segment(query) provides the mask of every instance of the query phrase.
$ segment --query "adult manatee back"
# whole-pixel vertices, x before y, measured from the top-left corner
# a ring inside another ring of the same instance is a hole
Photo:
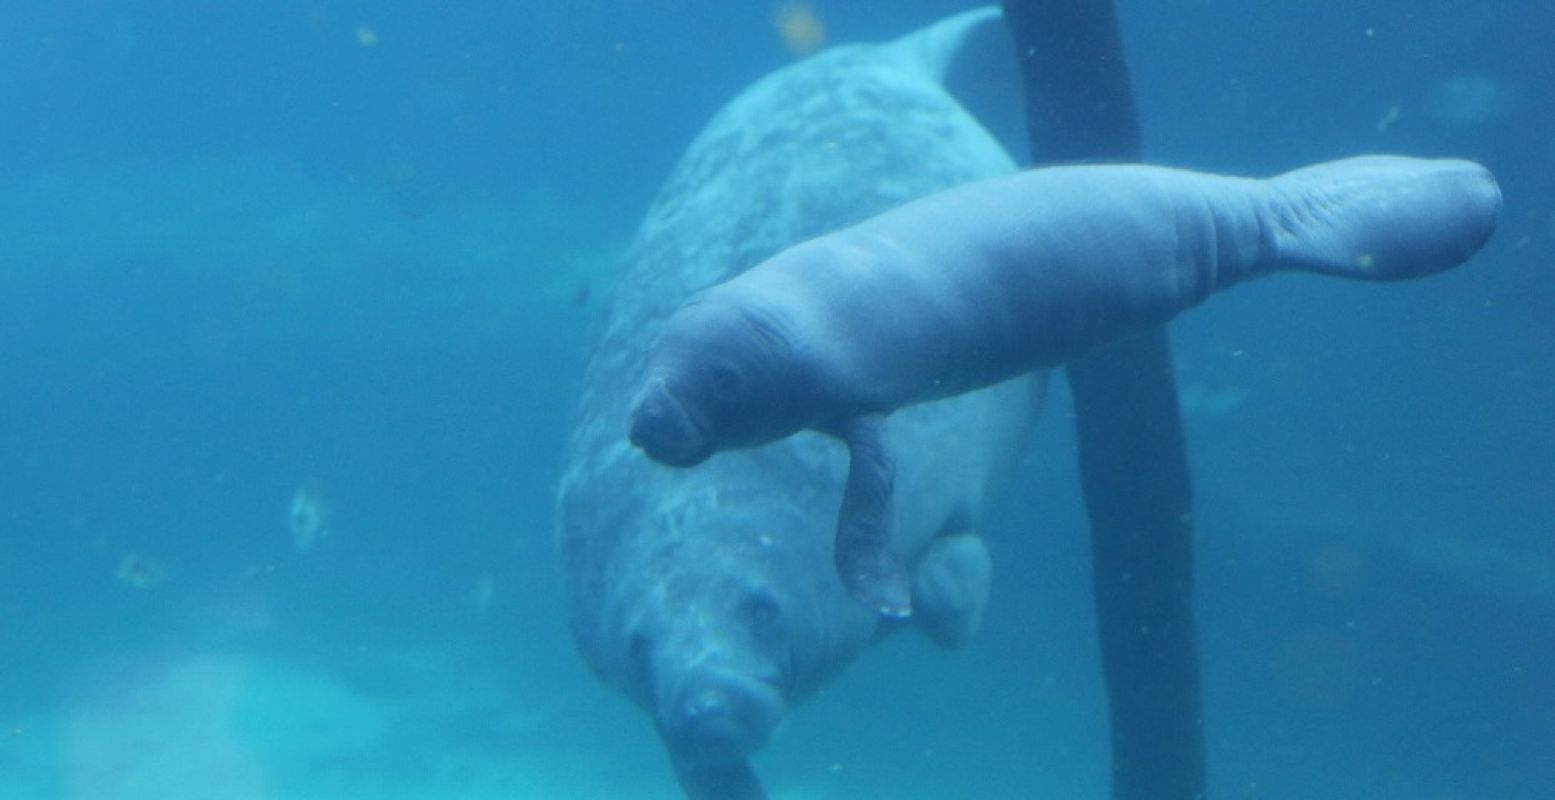
[[[945,88],[943,79],[965,53],[1008,55],[996,10],[965,13],[888,45],[839,47],[774,73],[750,87],[716,115],[674,169],[639,230],[589,363],[559,493],[559,541],[570,622],[580,651],[597,676],[650,713],[686,790],[692,797],[763,797],[747,761],[795,703],[804,699],[868,647],[884,624],[875,612],[853,601],[836,577],[832,547],[848,453],[836,440],[808,433],[763,447],[722,454],[695,471],[654,465],[627,441],[629,414],[651,344],[665,319],[693,292],[731,277],[792,244],[839,228],[932,191],[1016,169],[1008,154]],[[986,598],[989,563],[974,529],[989,489],[1017,455],[1040,397],[1042,378],[1033,376],[896,414],[891,421],[897,455],[898,554],[913,570],[914,623],[943,645],[963,642],[975,628]]]

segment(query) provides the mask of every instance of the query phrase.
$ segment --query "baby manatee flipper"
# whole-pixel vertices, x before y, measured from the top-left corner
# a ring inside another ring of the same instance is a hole
[[[973,532],[963,531],[936,539],[912,566],[911,592],[914,611],[912,619],[921,632],[936,644],[948,649],[966,645],[979,629],[988,602],[992,563],[986,543]]]
[[[893,501],[895,466],[889,445],[884,415],[872,414],[848,421],[838,432],[849,448],[850,465],[840,509],[835,545],[834,560],[843,584],[854,598],[889,617],[906,618],[912,613],[907,575],[894,550],[895,528]]]
[[[689,763],[671,756],[677,778],[688,800],[767,800],[768,796],[763,789],[748,760],[707,764]]]

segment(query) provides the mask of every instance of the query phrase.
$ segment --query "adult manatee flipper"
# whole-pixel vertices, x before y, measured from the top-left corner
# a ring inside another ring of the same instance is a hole
[[[1160,326],[1069,364],[1066,370],[1074,400],[1080,477],[1092,530],[1093,588],[1110,719],[1112,789],[1114,800],[1189,800],[1207,796],[1206,757],[1193,605],[1192,490],[1168,333]],[[1113,0],[1003,0],[1006,20],[1015,41],[1026,90],[1028,130],[1033,157],[1047,161],[1143,158],[1141,135]]]
[[[986,543],[970,526],[972,521],[964,516],[958,516],[948,523],[909,567],[913,625],[927,638],[940,647],[954,649],[968,644],[980,628],[989,602],[992,576],[992,558]],[[1030,401],[1033,408],[1040,407],[1046,397],[1049,373],[1044,371],[1033,375]]]
[[[938,537],[911,568],[911,586],[914,610],[912,623],[931,641],[948,650],[967,644],[979,628],[988,602],[992,568],[991,556],[984,541],[970,530]]]

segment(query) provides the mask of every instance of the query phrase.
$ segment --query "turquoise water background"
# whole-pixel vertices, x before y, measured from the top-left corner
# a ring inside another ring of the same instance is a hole
[[[589,335],[633,227],[676,157],[718,105],[755,78],[792,60],[766,2],[275,2],[244,4],[14,0],[0,37],[0,796],[22,798],[674,798],[677,793],[646,718],[589,678],[565,631],[551,542],[554,488]],[[1379,0],[1290,4],[1119,2],[1148,151],[1156,162],[1256,175],[1365,151],[1474,157],[1498,174],[1507,202],[1497,238],[1466,268],[1425,282],[1382,288],[1294,278],[1263,281],[1183,319],[1173,327],[1197,490],[1201,626],[1212,787],[1217,798],[1548,799],[1555,790],[1555,421],[1555,3]],[[1066,396],[1055,391],[1036,445],[987,525],[998,573],[987,630],[967,651],[944,655],[909,635],[885,643],[792,718],[757,765],[780,799],[1105,797],[1106,733]],[[969,3],[811,3],[831,42],[888,39]],[[298,496],[320,511],[327,533],[299,549],[288,520]]]

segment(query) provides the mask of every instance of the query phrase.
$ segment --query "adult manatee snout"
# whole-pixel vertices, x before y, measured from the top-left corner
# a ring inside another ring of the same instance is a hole
[[[653,347],[633,415],[629,437],[652,458],[673,465],[692,465],[720,450],[758,445],[810,428],[845,438],[852,458],[838,524],[835,558],[841,578],[854,596],[889,616],[909,613],[908,582],[891,549],[893,464],[882,416],[903,406],[957,394],[1068,360],[1139,330],[1160,324],[1245,278],[1288,269],[1380,282],[1414,278],[1457,266],[1479,249],[1492,233],[1502,200],[1490,172],[1468,161],[1368,156],[1321,164],[1262,181],[1139,165],[1055,167],[988,179],[920,199],[854,226],[789,249],[734,278],[697,294],[672,316]]]
[[[645,607],[626,611],[632,627],[625,635],[634,686],[630,687],[645,707],[653,709],[655,725],[668,748],[684,764],[717,764],[743,759],[762,748],[787,712],[790,687],[796,679],[792,669],[793,659],[817,646],[806,631],[818,625],[803,602],[771,574],[718,574],[728,563],[669,574],[664,594],[637,598]]]
[[[689,674],[676,693],[662,701],[657,722],[664,741],[684,762],[724,763],[748,757],[762,748],[787,711],[781,683],[752,677],[739,672],[714,670]]]

